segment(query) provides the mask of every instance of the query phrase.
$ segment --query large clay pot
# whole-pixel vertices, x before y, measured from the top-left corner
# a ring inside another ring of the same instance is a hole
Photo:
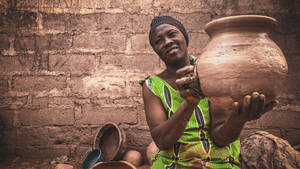
[[[268,33],[278,24],[274,18],[260,15],[241,15],[226,17],[214,20],[205,25],[205,30],[210,37],[210,41],[197,59],[196,68],[202,91],[205,96],[212,101],[230,109],[233,101],[240,101],[242,97],[255,91],[265,94],[266,98],[266,102],[275,98],[280,88],[282,82],[286,76],[288,71],[288,67],[284,56],[280,48],[270,39]]]

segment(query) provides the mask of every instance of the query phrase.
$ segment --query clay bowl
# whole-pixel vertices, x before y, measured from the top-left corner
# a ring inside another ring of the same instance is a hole
[[[91,169],[135,169],[137,168],[128,162],[124,161],[111,161],[109,162],[100,162],[94,165]]]
[[[124,131],[117,125],[114,123],[111,122],[104,124],[104,126],[98,130],[98,132],[94,140],[93,149],[101,149],[104,157],[104,161],[120,160],[126,149],[126,136]]]

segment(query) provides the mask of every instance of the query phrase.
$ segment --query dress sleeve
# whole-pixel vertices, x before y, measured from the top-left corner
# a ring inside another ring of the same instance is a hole
[[[160,98],[160,93],[159,88],[156,84],[155,82],[155,78],[152,76],[150,77],[148,77],[145,81],[146,85],[153,94]]]

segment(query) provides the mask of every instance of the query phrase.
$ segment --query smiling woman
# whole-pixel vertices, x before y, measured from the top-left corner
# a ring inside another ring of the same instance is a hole
[[[192,64],[196,62],[188,53],[188,45],[189,40],[184,26],[177,20],[169,16],[158,16],[152,20],[149,36],[150,43],[153,49],[156,53],[165,63],[166,69],[159,74],[148,77],[143,85],[143,98],[147,122],[153,139],[159,150],[153,155],[151,169],[175,169],[218,168],[240,168],[240,163],[239,159],[240,151],[240,144],[239,137],[245,123],[251,120],[255,120],[268,111],[272,110],[277,103],[277,100],[272,100],[269,104],[265,104],[265,95],[257,92],[242,97],[241,103],[234,102],[231,109],[227,109],[204,97],[199,87],[201,84],[197,81],[197,77],[191,75],[196,70]],[[197,67],[198,73],[201,73],[201,67]],[[197,85],[191,85],[195,83],[196,81]]]
[[[239,140],[233,140],[225,146],[219,147],[214,144],[210,136],[211,125],[210,112],[210,104],[207,99],[202,97],[198,88],[187,88],[183,86],[189,84],[195,80],[190,74],[194,71],[194,59],[188,55],[188,48],[189,40],[185,28],[180,22],[173,18],[168,16],[162,16],[153,18],[149,35],[150,43],[153,49],[164,62],[166,66],[165,70],[159,74],[149,77],[143,87],[143,97],[146,115],[147,120],[153,140],[159,149],[152,158],[152,169],[169,169],[180,168],[184,169],[197,168],[212,168],[216,167],[227,168],[239,168],[239,163],[238,159],[239,151]]]

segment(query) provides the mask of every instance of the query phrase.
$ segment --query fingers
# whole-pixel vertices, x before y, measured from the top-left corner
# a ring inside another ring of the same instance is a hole
[[[265,96],[262,94],[260,94],[258,100],[259,100],[258,105],[257,113],[260,115],[262,115],[264,113],[265,101]]]
[[[238,112],[238,113],[242,119],[243,118],[247,120],[255,120],[257,119],[266,112],[267,112],[273,109],[278,103],[278,101],[276,100],[270,102],[269,104],[265,105],[265,95],[263,94],[259,94],[258,92],[254,92],[250,95],[246,95],[243,99],[241,104],[238,104],[237,102],[233,104],[232,109],[233,107],[233,113],[236,113],[237,109],[235,106],[239,105]]]
[[[264,112],[267,112],[271,110],[280,103],[279,102],[278,100],[273,100],[275,101],[272,101],[269,103],[264,107]]]
[[[184,89],[186,90],[181,90],[180,93],[181,96],[184,97],[191,96],[198,97],[199,95],[195,90],[191,89]]]
[[[234,115],[238,116],[239,114],[239,103],[238,102],[234,102],[232,105],[232,107],[233,115]]]
[[[188,66],[186,66],[182,68],[177,70],[176,73],[176,74],[179,78],[185,76],[185,75],[194,71],[194,66],[190,65]]]
[[[251,119],[254,119],[258,117],[263,113],[264,107],[264,95],[262,94],[257,93],[259,92],[253,92],[251,96],[250,112],[249,113]]]
[[[243,100],[241,109],[241,113],[247,116],[248,117],[250,111],[251,97],[250,95],[246,95]]]
[[[178,87],[181,88],[183,85],[192,83],[194,79],[193,77],[189,77],[185,76],[187,77],[183,77],[181,78],[176,80],[175,82]]]
[[[185,98],[190,102],[194,103],[198,103],[200,100],[200,98],[198,94],[195,90],[191,89],[188,89],[180,91],[180,93],[181,97]]]

